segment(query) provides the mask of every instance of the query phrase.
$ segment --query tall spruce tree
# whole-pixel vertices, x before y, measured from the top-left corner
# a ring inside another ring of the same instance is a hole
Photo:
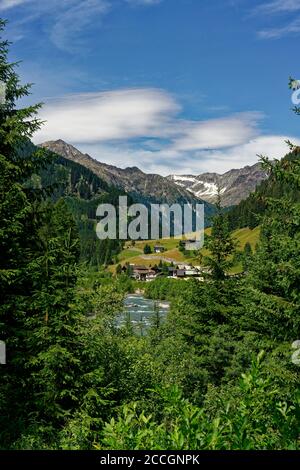
[[[186,370],[182,383],[185,393],[201,404],[209,383],[219,385],[231,360],[233,349],[233,330],[230,324],[234,312],[240,308],[240,291],[239,280],[229,276],[229,270],[232,264],[231,258],[235,251],[235,243],[228,228],[227,218],[222,209],[219,195],[217,205],[217,212],[212,221],[211,235],[206,237],[205,249],[210,250],[203,260],[209,270],[203,281],[195,280],[188,281],[183,298],[179,296],[176,306],[169,315],[167,328],[179,339],[178,345],[182,348],[182,357]]]
[[[18,99],[28,95],[30,91],[30,85],[21,85],[15,69],[18,64],[8,62],[8,55],[9,43],[0,38],[0,78],[3,94],[0,106],[0,290],[1,294],[0,317],[0,338],[6,342],[7,358],[7,364],[3,371],[2,382],[1,419],[0,428],[4,435],[8,434],[13,423],[17,428],[14,414],[16,409],[22,409],[22,402],[27,399],[26,392],[21,387],[25,374],[25,326],[24,322],[26,316],[25,299],[30,297],[32,290],[32,280],[27,268],[33,256],[36,245],[36,236],[39,224],[35,214],[36,204],[42,195],[26,187],[25,183],[31,175],[49,162],[43,151],[34,149],[29,140],[33,133],[40,127],[41,123],[37,116],[40,105],[31,106],[24,108],[17,108]],[[0,19],[0,35],[2,36],[6,22]]]
[[[9,42],[0,40],[0,79],[5,87],[5,99],[0,106],[0,288],[1,294],[0,317],[0,339],[7,343],[7,364],[3,369],[0,402],[0,447],[9,447],[35,423],[49,426],[68,415],[74,404],[79,398],[76,393],[79,387],[77,378],[81,376],[79,365],[81,315],[75,301],[76,265],[79,253],[77,231],[64,203],[60,200],[55,206],[44,200],[44,192],[28,183],[32,176],[49,164],[50,158],[43,150],[35,148],[29,141],[33,134],[42,124],[37,115],[40,105],[18,108],[18,99],[30,93],[30,85],[21,86],[16,70],[17,63],[8,63]],[[4,31],[5,21],[0,20],[0,33]]]
[[[38,233],[40,246],[35,257],[28,266],[34,282],[31,300],[27,307],[28,318],[26,323],[30,332],[27,341],[28,350],[30,354],[28,369],[31,373],[29,386],[32,391],[33,401],[33,409],[43,417],[47,417],[51,421],[62,417],[77,401],[74,391],[76,387],[76,374],[80,376],[80,328],[83,321],[75,297],[75,288],[77,277],[77,261],[79,257],[79,241],[76,227],[64,201],[60,200],[54,205],[43,206],[43,223]]]
[[[248,293],[251,301],[249,311],[249,323],[253,322],[253,328],[275,339],[297,339],[300,334],[300,292],[299,288],[300,282],[300,203],[292,200],[292,192],[277,198],[266,197],[265,201],[267,211],[263,219],[261,227],[261,236],[257,251],[250,265],[249,283],[252,288],[252,294]],[[300,162],[298,150],[288,158],[273,164],[266,158],[262,158],[263,165],[271,172],[272,176],[277,182],[288,186],[296,191],[300,189]]]
[[[209,267],[211,278],[216,282],[224,280],[228,271],[232,265],[232,258],[229,258],[234,254],[235,248],[235,244],[229,229],[227,216],[221,206],[221,196],[219,191],[216,205],[217,211],[216,215],[214,216],[210,236],[206,236],[206,240],[205,247],[209,250],[209,254],[204,259],[204,263]]]

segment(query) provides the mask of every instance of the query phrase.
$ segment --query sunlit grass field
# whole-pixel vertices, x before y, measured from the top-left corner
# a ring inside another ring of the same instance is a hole
[[[193,252],[186,255],[179,251],[179,239],[169,238],[171,239],[165,239],[145,241],[127,242],[124,249],[118,256],[117,260],[117,264],[125,265],[127,263],[131,263],[137,265],[144,265],[148,267],[158,264],[160,260],[176,263],[186,263],[196,266],[200,264],[199,256],[194,257]],[[246,243],[250,243],[252,250],[254,250],[259,240],[260,232],[260,227],[253,228],[255,229],[244,228],[236,230],[232,234],[237,243],[237,249],[241,251],[243,250]],[[153,253],[154,246],[162,246],[166,249],[163,253]],[[232,268],[232,273],[236,273],[241,272],[242,268],[240,263]],[[144,254],[144,248],[147,243],[151,248],[152,252],[149,256]],[[207,249],[203,248],[200,255],[205,256],[209,254]],[[110,271],[114,273],[116,265],[108,267]],[[211,229],[209,228],[205,230],[205,235],[210,235]]]

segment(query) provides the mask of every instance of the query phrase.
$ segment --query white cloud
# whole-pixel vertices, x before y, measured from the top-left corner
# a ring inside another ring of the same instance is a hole
[[[263,39],[276,39],[289,35],[298,35],[300,32],[300,18],[299,18],[295,20],[282,27],[266,29],[258,32],[258,36]]]
[[[300,145],[300,139],[292,136],[276,135],[266,135],[252,139],[242,145],[239,145],[226,149],[198,153],[196,157],[202,168],[205,168],[205,171],[216,171],[222,173],[233,168],[240,168],[249,165],[255,164],[258,160],[258,155],[266,155],[272,158],[282,158],[289,150],[285,140],[291,140],[296,145]]]
[[[17,6],[34,1],[35,0],[0,0],[0,11],[2,11],[7,10],[16,6]]]
[[[137,5],[152,5],[157,4],[162,2],[164,0],[125,0],[127,3]]]
[[[294,12],[300,10],[300,0],[275,0],[270,2],[264,3],[256,8],[256,11],[261,13],[262,12],[273,14],[285,12]]]
[[[53,100],[48,102],[41,113],[41,118],[46,119],[47,123],[41,131],[37,133],[35,140],[39,141],[55,139],[59,137],[65,140],[73,142],[101,142],[113,140],[153,137],[158,137],[166,133],[172,133],[171,124],[171,116],[180,109],[179,106],[171,96],[157,89],[129,89],[106,92],[91,93],[67,96],[58,100]]]
[[[195,121],[181,120],[179,113],[182,109],[173,96],[162,90],[149,88],[145,89],[130,89],[74,95],[48,101],[41,113],[41,118],[48,121],[36,135],[34,140],[37,144],[47,140],[55,140],[61,138],[101,161],[121,167],[136,166],[147,172],[159,173],[165,175],[172,173],[200,173],[206,171],[224,172],[234,167],[238,168],[257,162],[257,154],[265,153],[271,157],[281,158],[288,151],[284,140],[289,139],[299,145],[300,140],[292,136],[261,136],[257,125],[263,117],[259,112],[249,112],[236,114],[222,118],[203,121]]]
[[[166,176],[170,174],[191,174],[196,175],[205,172],[216,172],[221,174],[234,168],[241,168],[247,165],[251,165],[258,162],[258,155],[266,155],[272,158],[281,158],[289,151],[285,140],[289,139],[295,144],[300,145],[300,139],[291,136],[277,135],[270,135],[266,136],[261,136],[242,145],[238,145],[224,150],[196,151],[192,152],[180,152],[168,149],[163,149],[159,151],[151,151],[126,145],[88,144],[82,144],[77,146],[82,152],[87,153],[97,160],[123,168],[133,166],[137,166],[145,172],[160,174]]]
[[[15,28],[18,26],[20,30],[17,34],[22,36],[24,26],[41,17],[46,18],[49,25],[49,35],[52,42],[60,49],[70,52],[77,52],[84,42],[84,38],[91,27],[99,27],[104,16],[113,8],[121,4],[121,1],[137,5],[154,5],[159,3],[163,0],[120,0],[117,3],[112,0],[51,0],[47,1],[39,0],[0,0],[0,11],[8,10],[16,7],[25,6],[24,14],[22,19],[14,22]]]
[[[81,32],[91,24],[98,21],[98,26],[101,19],[110,9],[110,3],[105,0],[86,0],[84,1],[75,2],[74,5],[62,12],[56,19],[50,35],[51,40],[58,48],[66,50],[70,52],[77,50],[79,45],[78,34]]]
[[[138,138],[143,139],[165,139],[170,150],[180,152],[224,148],[242,144],[258,134],[257,125],[262,116],[258,112],[236,114],[224,118],[201,121],[191,121],[179,119],[178,114],[181,108],[172,95],[162,90],[147,88],[141,89],[129,89],[94,93],[76,94],[48,101],[41,113],[41,118],[47,121],[46,125],[36,136],[36,140],[50,140],[59,137],[67,141],[76,142],[105,142],[115,140],[122,140],[127,141]]]
[[[33,0],[0,0],[0,11],[22,6],[24,7],[22,14],[22,18],[13,22],[14,30],[18,29],[18,34],[22,35],[24,30],[34,21],[43,18],[48,26],[46,31],[52,41],[58,48],[71,52],[77,51],[79,47],[82,43],[86,33],[91,25],[98,26],[103,16],[108,12],[111,5],[111,0],[53,0],[49,1]]]
[[[300,0],[275,0],[270,2],[264,3],[253,9],[255,14],[264,15],[286,14],[300,12]],[[298,35],[300,32],[300,19],[299,15],[283,25],[272,28],[264,29],[257,32],[258,36],[262,39],[277,39],[285,36],[292,35]]]
[[[208,120],[203,122],[190,122],[186,124],[183,136],[178,138],[174,143],[174,149],[181,151],[195,150],[200,149],[213,149],[229,147],[241,144],[248,140],[255,135],[257,135],[257,123],[261,116],[259,113],[241,113],[225,118]]]

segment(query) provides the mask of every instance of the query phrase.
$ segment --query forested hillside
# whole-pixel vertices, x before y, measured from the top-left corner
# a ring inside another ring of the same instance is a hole
[[[98,240],[96,233],[96,211],[99,204],[104,203],[109,203],[113,205],[117,208],[119,195],[124,195],[124,192],[112,186],[110,186],[85,167],[62,157],[54,154],[54,163],[41,172],[41,183],[43,187],[54,185],[55,188],[51,195],[53,200],[63,197],[76,222],[79,234],[81,251],[81,260],[86,262],[87,264],[98,268],[102,265],[107,265],[113,263],[115,257],[121,250],[123,245],[121,241],[115,240]]]
[[[54,202],[62,198],[71,212],[77,225],[80,241],[80,245],[81,261],[86,262],[88,266],[98,268],[103,265],[112,264],[116,255],[122,250],[123,243],[117,240],[99,240],[96,235],[96,210],[99,204],[104,203],[109,203],[118,208],[118,197],[126,193],[115,187],[109,185],[86,167],[47,150],[46,153],[52,162],[38,172],[39,173],[32,176],[28,185],[45,191],[48,197]],[[127,197],[130,205],[131,198]]]
[[[260,224],[261,216],[267,211],[267,198],[280,198],[286,195],[290,197],[292,201],[300,201],[300,193],[298,189],[292,188],[287,182],[279,181],[271,174],[268,179],[260,183],[255,192],[250,194],[247,198],[231,209],[228,214],[230,228],[233,230],[246,227],[252,228],[256,227]],[[296,148],[291,148],[291,152],[286,155],[283,159],[283,166],[288,169],[292,162],[300,159],[300,150],[297,146]]]
[[[125,169],[103,163],[93,158],[87,154],[84,154],[73,146],[61,140],[42,143],[40,147],[48,149],[64,157],[72,162],[77,162],[91,171],[105,181],[111,186],[119,188],[131,196],[137,202],[144,204],[148,207],[151,203],[160,204],[165,203],[169,204],[178,203],[182,205],[189,203],[195,204],[200,203],[204,204],[204,208],[207,219],[214,213],[214,205],[206,202],[185,189],[178,186],[167,178],[157,174],[151,174],[145,173],[137,167],[127,167]]]

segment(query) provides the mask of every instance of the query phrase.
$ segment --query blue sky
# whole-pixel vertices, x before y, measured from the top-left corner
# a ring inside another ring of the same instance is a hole
[[[100,160],[123,167],[138,166],[146,172],[193,174],[209,171],[221,172],[257,162],[257,154],[265,153],[272,157],[280,157],[287,151],[284,141],[287,137],[300,145],[299,120],[291,111],[291,93],[287,86],[289,75],[300,79],[298,62],[300,38],[300,0],[130,0],[0,0],[0,16],[8,19],[7,37],[14,43],[11,50],[11,59],[22,59],[20,73],[23,80],[35,83],[30,102],[42,100],[45,104],[40,116],[48,122],[34,139],[37,143],[47,140],[63,139]]]

